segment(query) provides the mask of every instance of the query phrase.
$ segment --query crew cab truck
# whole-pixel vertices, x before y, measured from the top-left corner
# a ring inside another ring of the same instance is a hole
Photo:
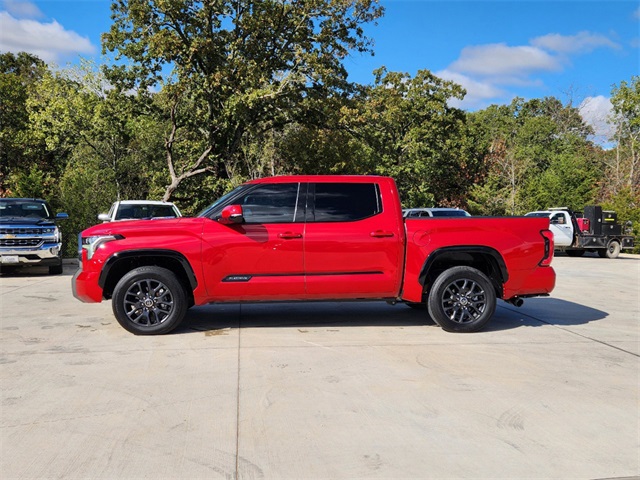
[[[634,237],[623,232],[623,226],[619,223],[615,212],[603,210],[601,206],[586,206],[583,213],[577,213],[565,207],[553,208],[543,211],[529,212],[524,216],[533,217],[544,217],[550,219],[550,228],[554,236],[554,243],[556,250],[565,252],[568,256],[575,257],[583,256],[585,252],[597,252],[600,257],[617,258],[623,249],[634,249]]]
[[[0,270],[3,274],[25,266],[41,266],[48,267],[50,274],[59,274],[63,272],[61,251],[62,247],[62,235],[55,221],[67,219],[68,215],[62,212],[54,215],[50,206],[45,200],[34,198],[0,198]]]
[[[492,317],[498,297],[519,306],[525,297],[548,295],[555,285],[555,273],[550,264],[553,257],[553,239],[547,218],[443,218],[403,219],[399,195],[393,178],[373,176],[284,176],[250,181],[224,196],[193,218],[105,223],[91,227],[80,234],[80,267],[73,279],[74,296],[85,303],[111,299],[114,316],[124,328],[137,335],[168,333],[181,323],[189,306],[220,302],[257,302],[323,300],[382,300],[427,306],[430,316],[446,331],[469,332],[480,330]]]

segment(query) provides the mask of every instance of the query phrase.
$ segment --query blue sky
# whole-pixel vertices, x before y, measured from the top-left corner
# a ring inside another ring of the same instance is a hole
[[[345,62],[351,79],[361,83],[372,83],[372,71],[380,66],[414,75],[419,69],[427,69],[444,78],[456,81],[467,89],[467,98],[457,106],[470,110],[510,102],[516,95],[527,99],[554,96],[580,107],[584,117],[606,136],[605,119],[610,108],[609,98],[612,86],[640,74],[640,0],[493,1],[479,0],[380,0],[386,11],[377,26],[369,25],[365,32],[374,39],[375,56],[357,54]],[[79,56],[101,60],[100,34],[110,27],[110,2],[106,0],[0,0],[0,51],[30,51],[46,61],[62,65],[78,62]]]

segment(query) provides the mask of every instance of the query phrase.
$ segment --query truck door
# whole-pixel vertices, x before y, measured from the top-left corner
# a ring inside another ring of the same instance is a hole
[[[555,246],[560,247],[564,247],[571,246],[573,242],[573,226],[570,218],[568,212],[554,212],[550,217],[550,229],[553,233]]]
[[[224,225],[214,220],[205,223],[203,230],[203,247],[202,256],[204,273],[208,294],[222,301],[252,300],[303,299],[304,293],[303,247],[305,204],[306,192],[302,192],[300,183],[275,183],[258,185],[232,202],[242,207],[244,220],[242,224]]]
[[[404,232],[400,209],[396,213],[389,199],[389,205],[384,205],[379,183],[373,182],[341,183],[318,183],[309,184],[309,196],[311,201],[308,207],[304,246],[306,287],[308,299],[370,298],[393,297],[398,294],[403,266]]]

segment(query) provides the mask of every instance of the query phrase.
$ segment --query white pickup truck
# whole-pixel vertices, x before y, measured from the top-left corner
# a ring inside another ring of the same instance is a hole
[[[581,256],[586,252],[597,252],[600,257],[615,258],[620,254],[622,249],[634,249],[634,237],[623,233],[624,225],[618,224],[616,212],[602,210],[601,206],[587,206],[583,213],[576,213],[567,208],[553,208],[542,211],[529,212],[524,216],[546,217],[550,218],[550,229],[553,233],[555,249],[566,252],[568,256],[576,257]]]
[[[108,213],[102,213],[98,215],[98,219],[104,223],[116,221],[165,218],[177,218],[182,216],[177,206],[170,202],[166,202],[149,200],[124,200],[114,202],[111,207]]]

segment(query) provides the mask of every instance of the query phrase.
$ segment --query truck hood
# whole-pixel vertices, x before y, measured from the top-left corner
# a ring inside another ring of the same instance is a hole
[[[50,219],[46,219],[30,217],[2,217],[0,220],[0,225],[6,225],[10,226],[19,225],[24,225],[44,227],[48,227],[55,226],[55,222]]]
[[[110,235],[120,234],[126,237],[133,236],[149,236],[161,234],[165,236],[173,231],[177,234],[181,234],[185,230],[189,230],[202,224],[207,219],[199,218],[179,217],[181,218],[136,220],[111,222],[98,224],[85,230],[80,234],[84,237]]]

